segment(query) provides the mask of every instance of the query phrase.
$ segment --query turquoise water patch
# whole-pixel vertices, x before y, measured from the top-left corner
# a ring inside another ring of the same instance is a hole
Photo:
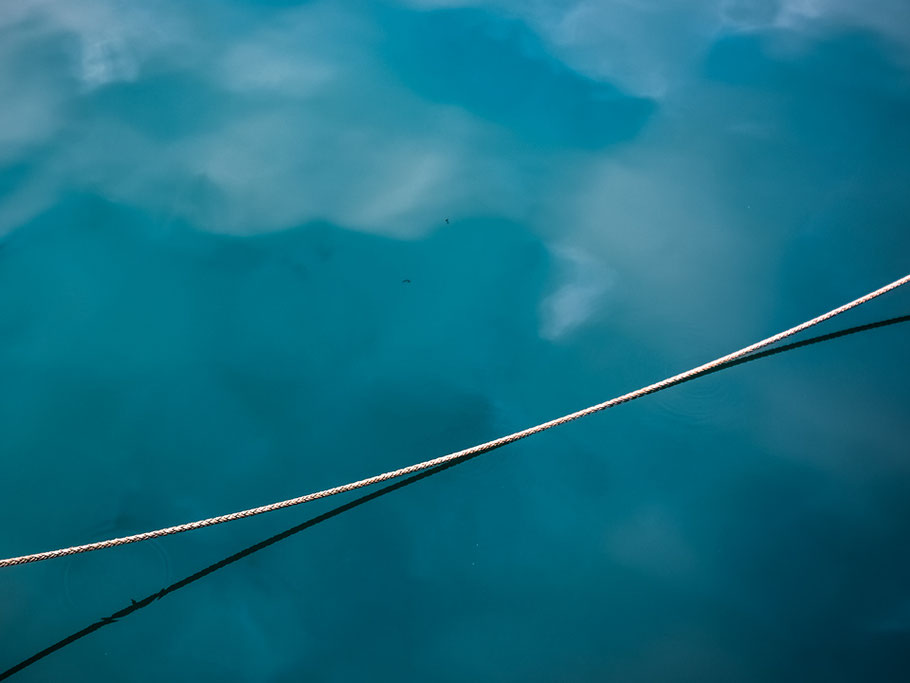
[[[536,35],[520,22],[473,9],[459,9],[423,13],[397,12],[384,17],[387,58],[397,78],[424,97],[462,107],[485,120],[494,122],[536,145],[548,144],[567,147],[596,148],[635,138],[657,106],[653,99],[625,94],[609,83],[590,79],[567,67],[548,53]]]
[[[0,9],[0,332],[0,556],[6,557],[157,528],[289,498],[451,452],[610,398],[724,354],[832,308],[907,273],[909,45],[895,4],[705,2],[668,10],[638,3],[241,2],[144,6],[89,0],[77,8],[51,0]],[[908,507],[908,292],[898,290],[800,337],[860,328],[730,368],[394,488],[341,497],[153,542],[0,570],[0,670],[13,680],[478,681],[905,681],[910,662]]]

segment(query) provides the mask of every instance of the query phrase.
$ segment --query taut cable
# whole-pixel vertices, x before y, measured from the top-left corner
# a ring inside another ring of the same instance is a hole
[[[707,371],[714,369],[821,323],[910,282],[910,274],[826,313],[727,355],[681,373],[609,400],[517,432],[459,451],[353,482],[287,500],[224,515],[118,538],[0,560],[0,568],[36,562],[143,541],[202,528],[257,515],[336,495],[425,470],[440,465],[489,451],[586,416],[670,387]]]

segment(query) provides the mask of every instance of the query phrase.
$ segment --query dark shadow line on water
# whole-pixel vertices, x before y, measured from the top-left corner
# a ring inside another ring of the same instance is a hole
[[[171,593],[257,552],[348,511],[450,468],[473,459],[489,451],[480,453],[433,468],[382,488],[339,506],[239,551],[138,601],[132,600],[131,604],[68,636],[0,673],[0,680],[4,680],[68,645],[147,606]],[[800,348],[862,332],[910,321],[910,314],[872,323],[853,327],[760,352],[735,360],[693,376],[680,383],[711,374],[739,365]]]
[[[733,360],[714,368],[696,374],[683,380],[680,384],[740,365],[800,348],[867,331],[910,321],[910,315],[906,315],[857,326],[795,342],[755,353]]]
[[[169,594],[240,560],[303,531],[369,502],[481,455],[479,452],[462,460],[453,461],[430,469],[389,485],[332,509],[233,554],[153,593],[138,601],[132,599],[131,604],[97,621],[42,650],[9,669],[0,673],[0,682],[68,645],[147,606]]]

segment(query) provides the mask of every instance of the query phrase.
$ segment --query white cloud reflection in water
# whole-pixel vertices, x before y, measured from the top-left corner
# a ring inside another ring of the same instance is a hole
[[[62,491],[34,529],[11,528],[0,545],[14,553],[111,525],[171,523],[328,485],[454,448],[615,395],[732,350],[904,274],[908,249],[910,105],[908,10],[904,2],[577,1],[217,3],[34,0],[0,6],[0,371],[0,428],[16,451],[0,501],[10,518],[49,469],[87,488]],[[906,331],[897,326],[734,369],[427,481],[322,531],[270,551],[160,605],[160,614],[49,660],[63,672],[105,650],[131,653],[143,639],[164,638],[155,678],[205,644],[185,675],[208,675],[277,681],[309,663],[316,679],[369,678],[377,656],[392,678],[471,677],[594,680],[758,680],[807,668],[806,680],[858,672],[879,651],[882,681],[900,658],[894,642],[855,639],[853,628],[905,634],[906,546]],[[266,522],[166,545],[175,574],[198,569],[271,527]],[[10,636],[25,651],[61,634],[32,614],[29,628]],[[906,313],[901,292],[844,321],[844,325]],[[1,602],[21,616],[48,585],[26,578],[11,600]],[[406,665],[380,657],[397,638],[416,642],[421,655]],[[216,620],[241,647],[230,653],[207,635]],[[125,601],[88,577],[84,594]],[[74,620],[98,617],[94,606],[76,602]],[[804,653],[844,651],[847,665]],[[343,649],[351,641],[366,647],[361,660]],[[104,520],[107,495],[123,510]],[[0,609],[0,636],[13,629]],[[111,491],[122,476],[130,493]]]

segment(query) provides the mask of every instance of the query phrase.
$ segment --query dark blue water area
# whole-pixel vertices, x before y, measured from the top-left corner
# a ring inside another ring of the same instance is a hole
[[[416,92],[430,99],[466,106],[487,120],[507,128],[517,135],[533,139],[536,146],[555,145],[563,147],[600,147],[635,137],[656,107],[649,98],[630,96],[609,83],[599,82],[576,73],[550,56],[525,24],[505,18],[491,18],[489,13],[473,8],[420,13],[404,12],[384,18],[387,59],[397,76]]]
[[[0,236],[0,558],[146,531],[289,498],[445,454],[599,402],[717,357],[828,310],[906,274],[910,249],[910,42],[900,4],[713,2],[662,11],[635,3],[233,2],[136,6],[93,0],[77,11],[51,0],[0,11]],[[910,675],[910,291],[898,290],[798,336],[797,341],[882,321],[886,324],[743,363],[361,499],[362,491],[196,532],[0,571],[0,666],[15,681],[906,681]]]

